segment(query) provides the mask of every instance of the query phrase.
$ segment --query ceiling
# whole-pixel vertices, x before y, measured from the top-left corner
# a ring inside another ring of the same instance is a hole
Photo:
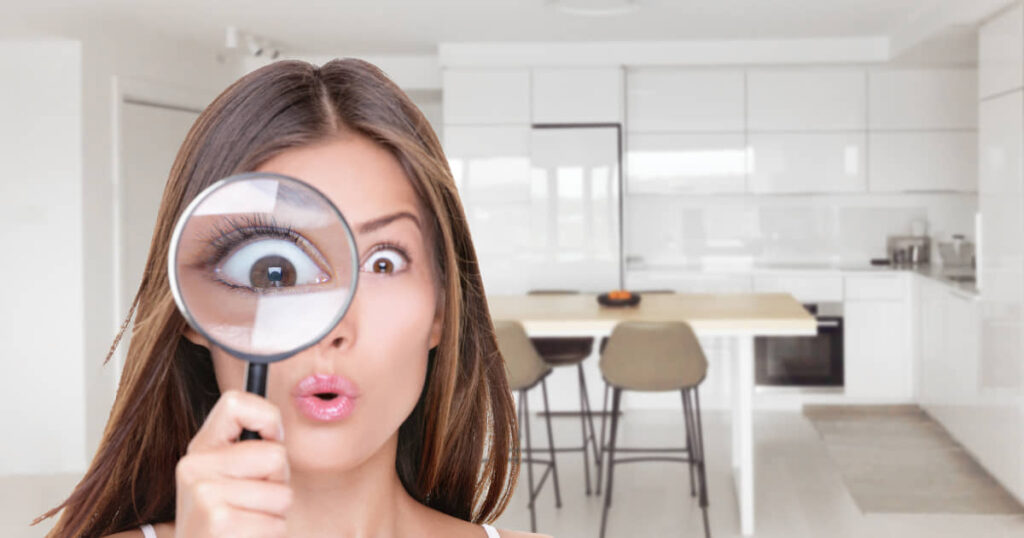
[[[15,30],[10,21],[17,21],[20,29],[51,24],[108,24],[115,21],[171,37],[217,47],[224,43],[225,29],[229,25],[276,40],[287,54],[433,53],[440,42],[495,41],[588,41],[793,38],[889,36],[931,14],[938,3],[969,2],[973,0],[635,0],[640,6],[631,13],[601,17],[570,15],[555,8],[546,0],[297,0],[285,2],[280,0],[91,0],[87,2],[30,0],[0,0],[10,5],[3,7],[9,30]],[[567,0],[575,3],[590,1],[605,4],[613,0]]]

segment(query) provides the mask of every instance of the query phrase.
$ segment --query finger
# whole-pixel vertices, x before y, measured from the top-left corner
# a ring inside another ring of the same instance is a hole
[[[284,484],[259,480],[231,479],[203,482],[195,486],[192,493],[196,503],[209,507],[221,505],[227,505],[237,509],[260,512],[275,516],[283,517],[291,505],[292,499],[292,491],[290,487]]]
[[[178,479],[185,486],[209,480],[216,481],[225,478],[264,480],[283,483],[288,481],[289,471],[286,451],[283,445],[274,441],[258,440],[234,444],[214,450],[189,454],[180,460],[178,467]]]
[[[230,445],[236,442],[243,429],[258,432],[264,440],[283,440],[283,429],[280,413],[276,406],[260,396],[239,391],[231,390],[222,394],[208,416],[206,420],[189,445],[188,451],[198,451]]]

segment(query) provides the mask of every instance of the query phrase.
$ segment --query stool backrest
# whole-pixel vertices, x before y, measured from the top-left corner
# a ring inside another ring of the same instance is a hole
[[[518,321],[500,320],[493,320],[499,349],[503,357],[508,375],[510,389],[514,391],[528,389],[542,379],[552,369],[538,353],[529,338],[522,324]]]
[[[601,356],[600,368],[606,381],[614,386],[630,390],[647,391],[677,390],[698,385],[705,377],[708,364],[698,339],[689,324],[682,322],[620,322],[614,329]]]

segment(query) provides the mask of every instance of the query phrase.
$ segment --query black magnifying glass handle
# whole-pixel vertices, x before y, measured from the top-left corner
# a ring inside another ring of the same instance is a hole
[[[246,391],[250,393],[265,397],[266,393],[266,385],[268,374],[268,365],[264,363],[249,362],[246,378]],[[256,432],[243,429],[239,440],[252,440],[261,439],[260,435]]]

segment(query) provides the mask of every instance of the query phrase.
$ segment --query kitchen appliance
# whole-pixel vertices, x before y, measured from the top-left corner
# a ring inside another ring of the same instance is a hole
[[[900,235],[887,237],[887,255],[891,265],[913,265],[928,264],[930,261],[930,240],[927,236],[907,235]]]
[[[944,267],[954,267],[963,268],[972,266],[975,255],[975,247],[974,243],[967,241],[963,235],[959,234],[954,234],[951,242],[942,242],[938,243],[939,256]]]
[[[757,385],[809,387],[842,387],[844,383],[843,323],[841,303],[805,304],[803,307],[817,319],[817,335],[794,337],[755,337],[755,377]]]

